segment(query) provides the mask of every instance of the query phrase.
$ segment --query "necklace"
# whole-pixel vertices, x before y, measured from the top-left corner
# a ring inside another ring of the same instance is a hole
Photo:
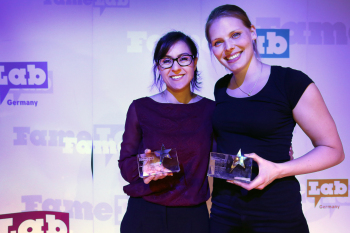
[[[235,83],[240,90],[244,93],[249,96],[251,96],[251,94],[257,83],[261,76],[262,72],[263,65],[261,62],[261,71],[259,76],[255,82],[254,86],[253,87],[249,93],[246,92],[241,89],[238,85],[234,76],[235,75],[233,75]]]

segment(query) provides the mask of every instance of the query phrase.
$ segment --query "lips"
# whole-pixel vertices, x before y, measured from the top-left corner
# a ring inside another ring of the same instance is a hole
[[[235,53],[234,54],[230,54],[230,55],[225,57],[224,59],[228,61],[230,63],[237,61],[240,57],[242,52],[243,51]]]
[[[183,74],[181,75],[170,76],[171,79],[176,80],[177,80],[183,77],[185,75]]]

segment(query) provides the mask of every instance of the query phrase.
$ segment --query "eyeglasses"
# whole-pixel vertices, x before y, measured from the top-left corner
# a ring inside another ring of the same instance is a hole
[[[164,69],[167,69],[172,67],[174,63],[176,60],[181,67],[190,65],[192,62],[194,58],[194,56],[192,55],[182,55],[177,58],[165,57],[159,60],[158,64]]]

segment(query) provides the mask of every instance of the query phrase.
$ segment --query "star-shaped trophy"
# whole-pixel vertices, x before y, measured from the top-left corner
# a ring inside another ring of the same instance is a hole
[[[161,149],[162,150],[154,151],[154,152],[156,156],[160,158],[160,164],[162,164],[165,157],[166,158],[172,159],[169,153],[172,150],[170,149],[165,149],[165,147],[163,143]]]
[[[241,150],[241,148],[234,159],[233,160],[231,156],[231,158],[227,160],[229,166],[227,168],[229,169],[227,169],[229,173],[232,173],[233,169],[238,165],[239,165],[244,168],[245,168],[244,161],[244,160],[248,158],[243,155],[242,157]]]
[[[241,148],[236,155],[226,154],[227,153],[210,152],[210,158],[208,170],[208,176],[222,179],[231,180],[236,180],[240,182],[247,183],[251,182],[252,173],[252,169],[253,159],[242,155]]]

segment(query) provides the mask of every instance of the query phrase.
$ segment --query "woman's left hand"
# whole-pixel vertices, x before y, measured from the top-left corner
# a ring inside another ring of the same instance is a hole
[[[249,183],[250,184],[240,182],[235,180],[227,180],[227,182],[238,185],[239,186],[247,190],[257,189],[261,190],[264,188],[276,179],[277,179],[280,173],[279,172],[279,165],[275,163],[269,161],[262,158],[256,154],[254,153],[250,153],[252,154],[245,154],[246,157],[251,158],[258,164],[259,169],[259,173],[255,179]]]
[[[293,154],[294,156],[294,152],[291,144],[289,151],[290,160],[293,160],[294,159]]]

